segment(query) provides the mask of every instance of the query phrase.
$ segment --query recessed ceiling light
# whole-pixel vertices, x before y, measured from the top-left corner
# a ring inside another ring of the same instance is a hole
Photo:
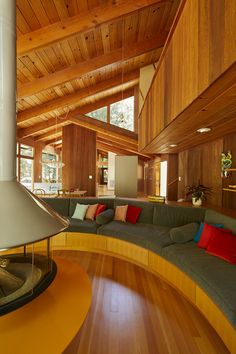
[[[205,133],[211,131],[211,128],[203,127],[205,128],[201,128],[196,131],[200,133]]]
[[[176,147],[178,145],[176,144],[171,144],[168,146],[172,147]]]

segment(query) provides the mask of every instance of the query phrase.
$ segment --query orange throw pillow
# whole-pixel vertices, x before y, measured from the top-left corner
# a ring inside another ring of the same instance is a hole
[[[85,219],[94,220],[95,218],[96,211],[98,206],[98,204],[91,204],[93,205],[89,205],[87,210],[86,212]]]
[[[128,208],[128,205],[123,205],[125,206],[117,206],[115,210],[115,214],[114,219],[115,221],[119,221],[126,222],[126,216]]]

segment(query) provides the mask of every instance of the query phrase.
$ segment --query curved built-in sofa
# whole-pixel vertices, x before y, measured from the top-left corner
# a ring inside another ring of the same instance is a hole
[[[236,266],[206,253],[203,249],[198,248],[193,240],[183,243],[174,243],[170,237],[170,229],[193,222],[222,223],[236,235],[236,219],[232,218],[209,209],[175,206],[118,198],[113,199],[109,198],[44,198],[44,200],[59,213],[70,218],[70,227],[65,232],[54,237],[53,242],[54,249],[73,250],[83,250],[108,254],[129,260],[142,266],[160,276],[175,287],[199,309],[218,333],[232,354],[236,354]],[[74,212],[77,203],[86,204],[106,204],[107,208],[114,208],[119,205],[132,205],[141,207],[142,211],[136,224],[125,223],[117,221],[111,221],[103,225],[98,225],[96,221],[86,220],[82,221],[71,218]]]

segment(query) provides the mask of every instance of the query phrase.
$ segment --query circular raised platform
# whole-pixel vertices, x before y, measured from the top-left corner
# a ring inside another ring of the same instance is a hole
[[[40,354],[44,353],[57,354],[62,352],[70,342],[79,330],[85,319],[91,304],[92,294],[92,290],[90,281],[84,270],[77,264],[63,259],[59,257],[54,257],[58,268],[58,272],[56,278],[46,291],[29,303],[13,312],[0,317],[0,334],[1,352],[8,354],[18,353],[21,354]]]

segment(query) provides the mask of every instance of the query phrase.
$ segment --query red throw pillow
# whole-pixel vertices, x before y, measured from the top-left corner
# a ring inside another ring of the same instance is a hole
[[[232,263],[236,264],[236,238],[233,234],[228,232],[222,231],[222,229],[218,229],[214,234],[211,239],[208,245],[206,252],[212,255],[216,256],[225,260],[231,263]]]
[[[218,229],[218,228],[213,226],[206,223],[205,222],[203,229],[200,240],[199,241],[197,244],[198,247],[203,248],[207,248],[208,245],[211,238],[215,233]],[[225,229],[221,228],[221,231],[223,231],[227,233],[232,233],[232,231],[230,230]]]
[[[96,216],[97,216],[106,209],[106,205],[102,204],[98,204],[98,206],[96,210],[95,217],[94,218],[96,218]]]
[[[126,221],[131,223],[134,224],[136,223],[142,210],[142,208],[130,205],[128,205],[128,207],[126,217]]]

